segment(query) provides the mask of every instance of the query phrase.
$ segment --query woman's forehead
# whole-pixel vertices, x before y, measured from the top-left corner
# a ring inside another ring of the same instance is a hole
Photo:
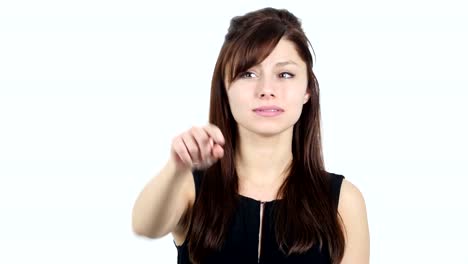
[[[256,64],[248,65],[247,64],[248,68],[262,66],[271,65],[274,67],[287,66],[285,65],[300,66],[305,65],[305,63],[298,53],[295,43],[289,40],[282,38],[267,56],[261,61]],[[239,72],[232,72],[230,67],[234,67],[233,71],[241,70],[239,66],[242,62],[250,58],[237,58],[234,56],[231,60],[237,60],[227,64],[225,69],[227,74],[231,73],[235,74]],[[251,54],[250,56],[258,57],[258,54]],[[262,52],[259,49],[258,52]]]
[[[273,64],[281,66],[289,64],[293,64],[298,65],[304,63],[298,53],[296,45],[292,41],[281,39],[269,55],[259,64]]]

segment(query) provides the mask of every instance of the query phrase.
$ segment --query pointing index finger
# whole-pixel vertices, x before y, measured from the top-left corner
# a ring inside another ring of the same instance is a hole
[[[216,143],[220,145],[224,145],[225,142],[224,137],[220,129],[216,126],[212,124],[208,124],[208,125],[204,127],[204,129],[206,132],[215,142]]]

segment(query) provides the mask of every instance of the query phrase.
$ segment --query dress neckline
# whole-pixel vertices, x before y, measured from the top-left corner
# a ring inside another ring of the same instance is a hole
[[[238,193],[237,195],[242,199],[246,201],[253,202],[257,204],[270,204],[275,203],[282,200],[283,199],[275,199],[267,201],[264,201],[258,200],[254,198],[243,195]]]

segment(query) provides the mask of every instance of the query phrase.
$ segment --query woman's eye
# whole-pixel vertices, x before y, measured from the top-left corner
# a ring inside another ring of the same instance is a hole
[[[287,72],[282,72],[281,74],[280,72],[280,77],[287,79],[294,77],[294,74]]]
[[[251,76],[255,74],[251,72],[245,72],[240,74],[240,78],[249,78],[253,77],[254,76]]]

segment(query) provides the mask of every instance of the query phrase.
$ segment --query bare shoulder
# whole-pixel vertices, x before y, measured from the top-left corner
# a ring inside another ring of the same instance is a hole
[[[357,186],[356,186],[351,182],[346,179],[343,179],[340,192],[339,203],[339,209],[347,211],[352,210],[356,207],[360,207],[355,209],[365,209],[365,201],[364,197],[362,193]]]
[[[365,200],[363,195],[359,188],[349,181],[344,178],[341,187],[338,209],[338,211],[343,221],[346,241],[345,252],[344,257],[341,263],[343,264],[352,263],[369,263],[370,247],[369,227],[368,226],[367,212]]]

